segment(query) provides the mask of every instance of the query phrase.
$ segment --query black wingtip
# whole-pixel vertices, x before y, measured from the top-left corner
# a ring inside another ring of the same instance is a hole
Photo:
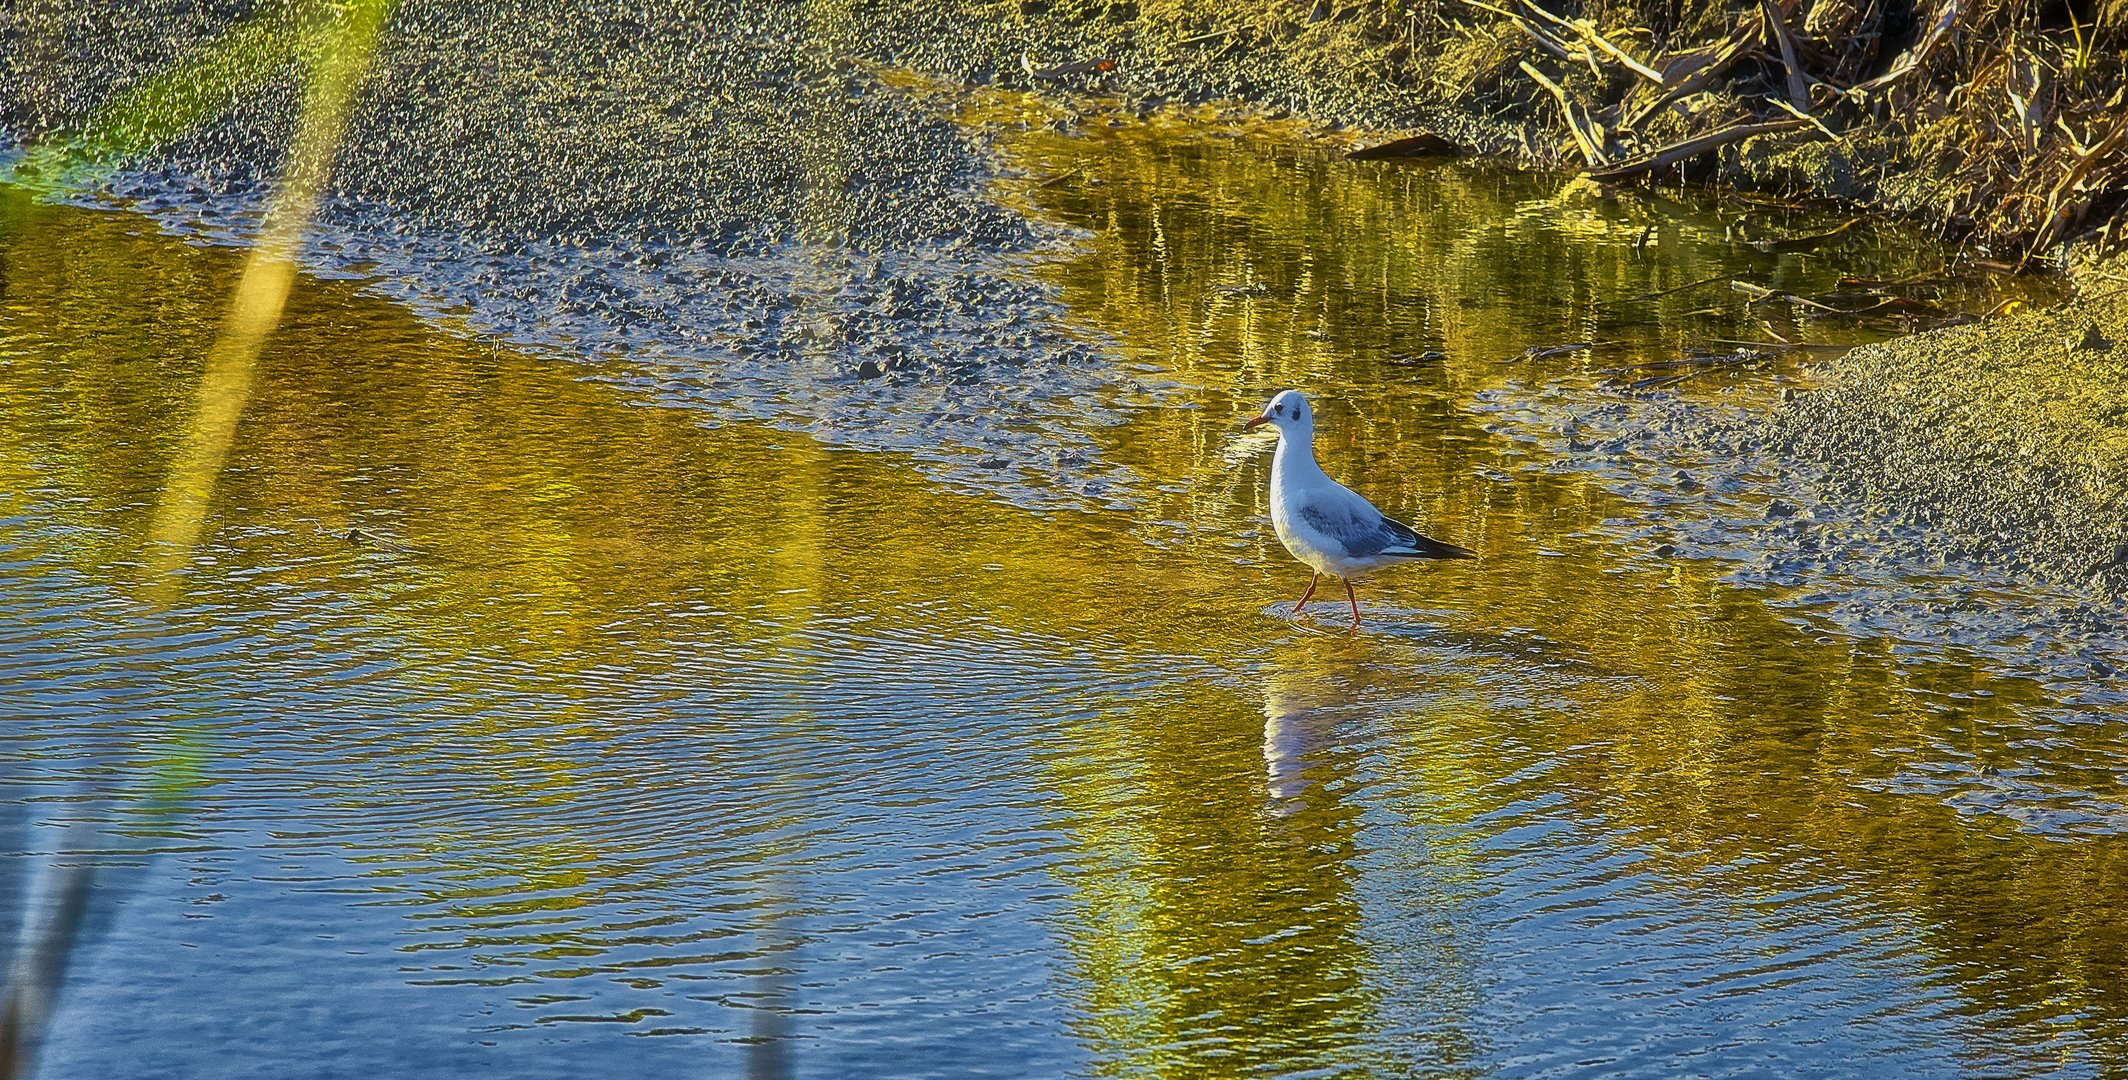
[[[1408,557],[1439,560],[1460,559],[1478,559],[1477,553],[1458,546],[1437,541],[1421,536],[1408,552],[1396,552]]]

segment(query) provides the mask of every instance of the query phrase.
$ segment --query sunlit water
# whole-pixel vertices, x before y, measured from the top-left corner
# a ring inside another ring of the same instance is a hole
[[[24,853],[49,855],[68,821],[118,814],[102,857],[134,868],[66,989],[46,1076],[791,1075],[2119,1075],[2128,1050],[2126,728],[1955,652],[1823,632],[1703,563],[1659,556],[1627,526],[1641,511],[1547,457],[1498,403],[1544,382],[1581,387],[1715,338],[1858,341],[1870,326],[1761,321],[1729,277],[1801,292],[1934,269],[1937,255],[1860,230],[1798,253],[1760,250],[1762,208],[1610,203],[1485,169],[1349,165],[1281,142],[1140,127],[1012,139],[1028,178],[1000,195],[1087,233],[1080,256],[1027,266],[1127,374],[1091,434],[1140,494],[1117,508],[1030,513],[1008,496],[928,481],[917,455],[853,451],[716,415],[713,405],[441,332],[344,281],[300,282],[218,490],[211,534],[173,597],[147,579],[141,546],[237,256],[172,242],[139,217],[0,202],[0,649],[9,789]],[[1484,552],[1480,563],[1394,571],[1363,584],[1368,633],[1344,637],[1341,606],[1283,619],[1304,578],[1262,528],[1263,447],[1233,434],[1268,391],[1295,384],[1318,394],[1325,465],[1428,533]],[[115,809],[189,756],[201,771],[174,814],[147,820]],[[1773,396],[1808,364],[1699,376],[1679,392]],[[1527,347],[1610,341],[1589,354],[1507,363]],[[1761,240],[1839,223],[1776,216]],[[1996,298],[1971,282],[1947,303],[1986,309]],[[1710,277],[1711,289],[1629,300]]]

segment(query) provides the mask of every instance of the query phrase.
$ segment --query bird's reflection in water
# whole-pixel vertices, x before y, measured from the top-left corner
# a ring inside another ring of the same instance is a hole
[[[1363,642],[1329,642],[1313,640],[1275,652],[1264,669],[1264,757],[1270,809],[1283,817],[1304,807],[1303,795],[1323,780],[1334,765],[1325,751],[1333,745],[1339,725],[1362,713],[1367,706],[1356,677],[1367,649]]]
[[[1382,735],[1374,721],[1394,715],[1418,714],[1440,706],[1470,688],[1472,659],[1485,658],[1477,666],[1492,667],[1503,654],[1520,666],[1526,652],[1542,651],[1550,643],[1529,644],[1520,638],[1453,631],[1439,622],[1415,619],[1433,612],[1402,612],[1404,618],[1385,629],[1356,638],[1302,634],[1273,649],[1263,666],[1265,783],[1271,811],[1284,817],[1305,807],[1309,791],[1333,784],[1351,770],[1358,746],[1340,747],[1346,740],[1368,743]]]

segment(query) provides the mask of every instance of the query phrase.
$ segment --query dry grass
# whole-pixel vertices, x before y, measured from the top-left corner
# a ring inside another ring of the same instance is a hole
[[[2116,250],[2128,234],[2128,0],[1723,0],[1544,0],[1366,0],[1330,9],[1329,20],[1349,28],[1347,48],[1377,58],[1385,75],[1480,116],[1527,118],[1538,134],[1526,148],[1538,159],[1581,162],[1595,146],[1590,172],[1611,180],[1681,169],[1706,176],[1758,162],[1760,181],[1787,179],[1812,192],[1901,207],[1972,241],[1981,252],[2008,259],[2055,258],[2077,240]],[[1286,9],[1323,13],[1327,5],[1302,0]],[[1816,139],[1829,148],[1781,155]]]

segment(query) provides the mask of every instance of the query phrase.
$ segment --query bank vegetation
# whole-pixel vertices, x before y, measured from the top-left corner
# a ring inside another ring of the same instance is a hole
[[[1975,258],[2024,266],[2065,259],[2072,245],[2116,251],[2128,229],[2128,0],[1284,0],[1210,4],[1197,0],[1019,0],[1007,6],[1025,41],[1049,44],[1049,53],[1024,64],[1032,83],[1104,79],[1173,94],[1179,86],[1287,105],[1323,119],[1405,127],[1544,163],[1571,165],[1606,183],[1681,179],[1739,183],[1762,191],[1842,200],[1897,211],[1970,243]]]

